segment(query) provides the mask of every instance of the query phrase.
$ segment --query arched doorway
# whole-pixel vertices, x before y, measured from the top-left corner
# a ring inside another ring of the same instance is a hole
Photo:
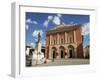
[[[68,46],[69,54],[69,58],[75,58],[74,47],[71,45]]]
[[[71,59],[73,57],[73,53],[71,52],[73,52],[71,48],[69,51],[70,57]]]
[[[52,57],[53,59],[56,58],[57,54],[56,53],[57,50],[56,47],[52,47]]]
[[[53,51],[53,58],[56,58],[56,53],[57,52]]]
[[[61,58],[65,58],[65,48],[62,46],[60,46],[60,50]]]
[[[65,51],[61,50],[61,58],[64,58],[64,52]]]

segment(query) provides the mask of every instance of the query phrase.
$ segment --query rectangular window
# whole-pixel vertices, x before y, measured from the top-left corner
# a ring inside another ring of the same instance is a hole
[[[63,39],[61,39],[61,44],[63,44]]]
[[[54,43],[55,45],[55,41],[54,39]]]
[[[70,43],[72,43],[72,38],[70,36]]]

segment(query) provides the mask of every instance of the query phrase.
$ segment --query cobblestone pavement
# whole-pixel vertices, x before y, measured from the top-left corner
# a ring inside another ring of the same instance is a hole
[[[54,66],[67,65],[83,65],[81,64],[85,65],[83,64],[89,64],[89,59],[63,59],[57,60],[58,59],[54,60],[54,62],[52,62],[52,61],[47,63],[35,65],[33,66]]]

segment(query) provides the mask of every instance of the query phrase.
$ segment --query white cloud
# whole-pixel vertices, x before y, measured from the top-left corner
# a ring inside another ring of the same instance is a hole
[[[47,20],[44,21],[43,25],[46,27],[48,27],[49,22],[52,21],[53,17],[54,16],[48,16]]]
[[[35,43],[30,43],[31,48],[32,47],[35,47]]]
[[[33,36],[33,37],[37,38],[38,36],[39,31],[42,38],[43,34],[43,31],[41,30],[34,30],[32,34]]]
[[[37,41],[37,37],[34,37],[34,40]]]
[[[38,22],[34,20],[32,21],[31,19],[27,19],[26,22],[27,23],[39,24],[38,23]]]
[[[61,20],[60,19],[62,15],[60,14],[55,15],[57,16],[50,16],[52,15],[48,16],[48,18],[44,21],[43,25],[46,27],[48,27],[48,25],[50,21],[57,25],[60,25],[61,24]]]
[[[25,24],[27,25],[25,27],[27,31],[29,29],[29,25]]]
[[[59,17],[63,16],[61,14],[57,14],[58,18]]]
[[[55,16],[53,20],[53,23],[57,25],[60,25],[61,21],[59,16]]]
[[[57,16],[54,16],[53,23],[57,25],[60,25],[61,23],[61,19],[59,19],[63,16],[61,14],[57,14]]]
[[[48,28],[49,20],[45,20],[43,24],[46,28],[47,26]]]
[[[33,21],[34,24],[38,24],[37,21]]]
[[[31,23],[32,22],[31,19],[27,19],[26,21],[27,23]]]
[[[89,33],[89,23],[85,23],[84,25],[83,23],[82,30],[82,35],[88,35]]]
[[[30,23],[37,24],[39,23],[36,21],[32,21],[31,19],[27,19],[26,22],[26,23]],[[29,29],[29,25],[27,24],[26,24],[25,28],[26,28],[27,31]]]
[[[52,20],[53,18],[53,16],[48,16],[48,20]]]

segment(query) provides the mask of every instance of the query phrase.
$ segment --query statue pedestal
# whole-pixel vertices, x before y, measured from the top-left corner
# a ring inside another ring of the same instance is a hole
[[[36,45],[35,51],[36,49],[37,53],[40,53],[41,51],[41,43],[39,41]]]
[[[45,62],[44,54],[45,53],[41,52],[41,43],[39,42],[37,43],[36,44],[35,51],[33,53],[32,65],[41,64]]]

